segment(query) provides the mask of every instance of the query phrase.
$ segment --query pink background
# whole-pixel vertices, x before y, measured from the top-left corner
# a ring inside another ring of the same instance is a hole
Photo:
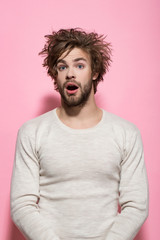
[[[159,178],[160,164],[159,160],[160,150],[159,140],[160,130],[160,85],[158,77],[160,77],[160,13],[160,1],[156,0],[93,0],[83,0],[79,1],[71,0],[44,0],[46,1],[38,0],[6,0],[0,2],[0,19],[1,25],[0,30],[1,38],[0,50],[1,68],[0,107],[1,111],[0,126],[1,165],[0,170],[0,240],[20,240],[24,239],[12,222],[10,218],[9,198],[10,190],[10,183],[13,163],[16,135],[19,127],[26,121],[53,108],[59,104],[59,97],[53,90],[53,86],[51,81],[42,67],[42,58],[37,55],[44,45],[44,35],[60,28],[81,27],[87,30],[91,31],[95,30],[99,33],[107,35],[109,41],[111,41],[114,49],[112,66],[109,73],[105,77],[105,81],[99,85],[98,91],[96,95],[96,100],[99,106],[124,118],[136,124],[140,130],[142,135],[144,146],[146,165],[148,173],[150,192],[150,209],[148,218],[137,237],[136,240],[148,240],[159,239],[160,233],[160,197]]]

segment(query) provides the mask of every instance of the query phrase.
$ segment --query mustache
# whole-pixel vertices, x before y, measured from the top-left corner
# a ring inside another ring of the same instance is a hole
[[[78,82],[74,80],[67,80],[63,85],[63,90],[65,88],[68,83],[69,82],[74,83],[79,87],[81,88],[81,83]]]

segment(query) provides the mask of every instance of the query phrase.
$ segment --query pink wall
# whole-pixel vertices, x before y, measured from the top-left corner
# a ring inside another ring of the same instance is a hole
[[[113,63],[109,73],[105,78],[105,81],[99,87],[96,97],[99,106],[133,122],[138,126],[142,134],[144,145],[145,156],[150,188],[150,211],[149,216],[136,240],[150,240],[157,239],[160,234],[160,229],[159,225],[160,221],[160,197],[159,178],[160,164],[159,160],[160,150],[159,142],[160,126],[160,114],[159,110],[160,96],[160,83],[157,81],[160,76],[160,44],[159,46],[160,38],[160,2],[157,0],[123,0],[119,1],[115,0],[83,0],[79,1],[69,0],[60,0],[56,1],[52,0],[26,0],[16,0],[12,1],[7,0],[0,3],[1,12],[0,17],[1,26],[0,30],[1,38],[0,50],[1,56],[1,89],[0,100],[1,108],[0,129],[1,157],[0,180],[0,240],[22,240],[23,238],[11,221],[9,213],[9,198],[11,174],[13,163],[15,143],[17,131],[23,122],[49,110],[54,107],[59,103],[59,99],[57,95],[53,90],[52,84],[41,64],[43,59],[37,55],[44,43],[44,35],[50,33],[52,29],[57,30],[60,28],[73,27],[81,27],[85,29],[92,30],[108,35],[108,40],[112,42],[114,50]]]

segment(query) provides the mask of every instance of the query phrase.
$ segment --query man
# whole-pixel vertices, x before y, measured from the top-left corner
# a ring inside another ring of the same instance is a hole
[[[87,33],[79,29],[63,29],[46,36],[47,41],[41,54],[46,56],[43,64],[54,81],[55,89],[61,94],[61,106],[34,119],[27,122],[20,128],[17,139],[16,152],[11,185],[11,213],[13,220],[28,240],[67,240],[71,239],[76,240],[92,239],[97,240],[132,240],[138,232],[148,215],[148,187],[143,154],[143,148],[140,133],[135,125],[115,115],[101,109],[96,105],[94,95],[97,90],[98,83],[103,80],[103,76],[110,65],[111,57],[111,48],[109,43],[105,42],[103,37],[95,33]],[[118,213],[118,202],[122,211]]]

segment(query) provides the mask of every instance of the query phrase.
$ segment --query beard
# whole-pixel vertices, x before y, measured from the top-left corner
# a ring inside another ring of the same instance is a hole
[[[61,97],[66,105],[69,107],[82,106],[86,103],[90,95],[92,87],[92,79],[89,81],[82,87],[81,83],[79,83],[74,80],[70,81],[66,81],[61,87],[61,85],[57,83],[59,94],[60,92]],[[78,85],[79,89],[77,90],[81,92],[80,93],[77,97],[75,92],[75,94],[67,94],[69,93],[65,92],[66,84],[69,82],[73,82]]]

